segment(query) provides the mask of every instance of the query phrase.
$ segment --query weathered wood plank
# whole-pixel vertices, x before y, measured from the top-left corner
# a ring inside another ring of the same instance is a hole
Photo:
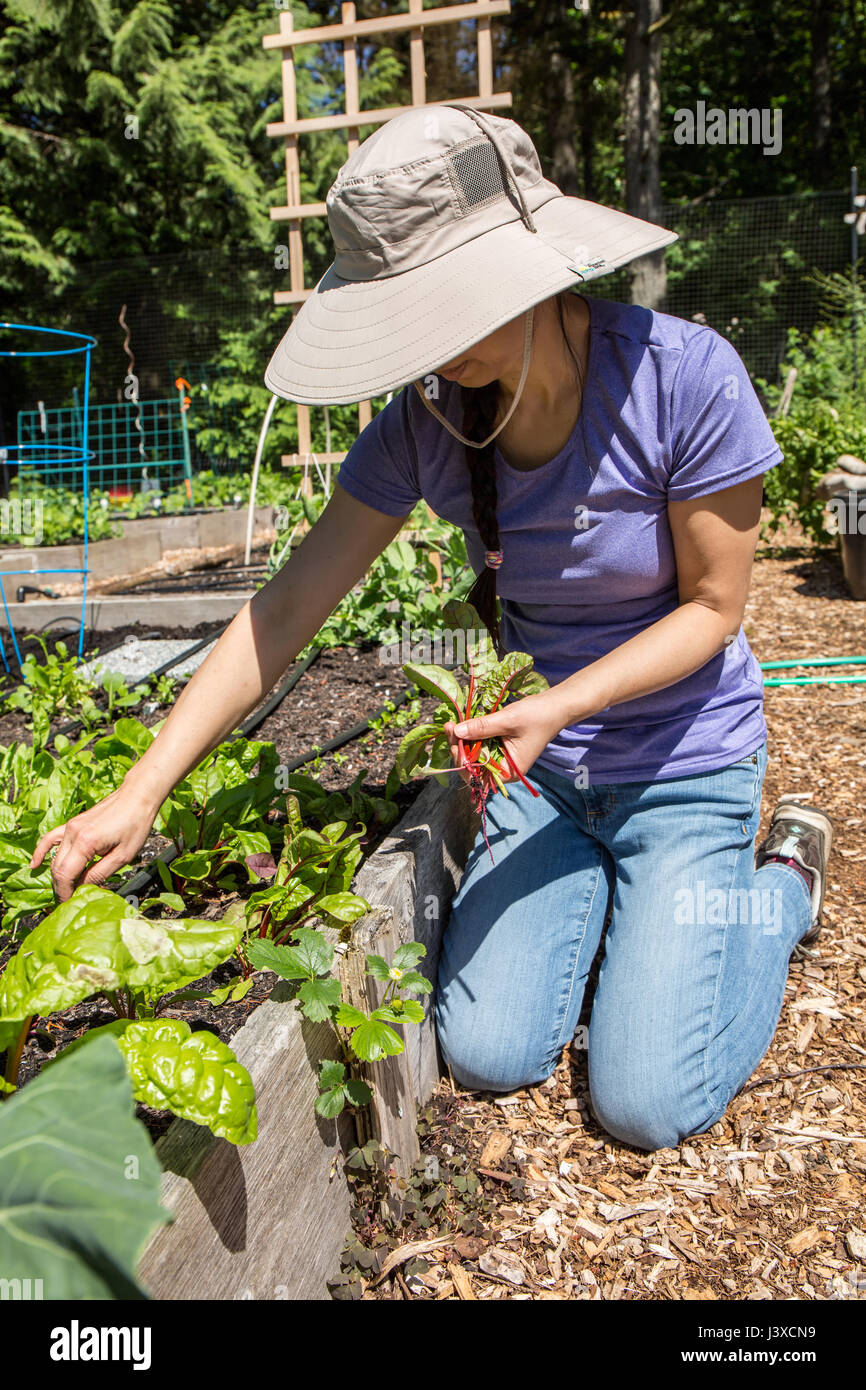
[[[360,870],[355,889],[375,907],[391,909],[394,921],[383,918],[380,936],[368,925],[364,931],[364,949],[389,957],[398,944],[412,940],[422,942],[428,951],[418,967],[435,985],[442,931],[478,825],[466,786],[456,778],[445,790],[430,780],[407,815]],[[422,1024],[405,1028],[406,1056],[375,1064],[374,1077],[389,1067],[395,1075],[387,1077],[388,1097],[393,1099],[394,1111],[377,1119],[382,1138],[409,1166],[418,1153],[415,1117],[406,1115],[408,1092],[417,1104],[424,1104],[436,1086],[440,1072],[433,1011],[433,996],[423,998],[427,1014]],[[408,1085],[398,1078],[408,1066]],[[405,1154],[395,1141],[404,1143]],[[395,1143],[384,1137],[390,1132]]]
[[[140,1276],[154,1298],[165,1300],[214,1299],[330,1299],[325,1280],[338,1272],[340,1252],[351,1226],[348,1188],[339,1166],[333,1180],[328,1174],[340,1146],[345,1153],[355,1142],[354,1123],[347,1113],[330,1122],[314,1113],[319,1060],[340,1055],[330,1026],[306,1021],[292,1001],[293,990],[282,982],[230,1041],[239,1059],[250,1071],[256,1087],[260,1138],[241,1149],[215,1137],[202,1127],[178,1119],[156,1146],[164,1169],[162,1201],[175,1213],[175,1223],[160,1230],[150,1243],[139,1266]]]

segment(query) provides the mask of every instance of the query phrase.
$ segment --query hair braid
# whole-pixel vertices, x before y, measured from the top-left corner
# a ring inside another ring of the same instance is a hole
[[[485,550],[499,550],[500,544],[497,510],[498,498],[495,453],[495,442],[491,440],[483,449],[464,448],[470,476],[473,516]],[[469,438],[478,440],[486,438],[494,427],[499,405],[499,388],[496,380],[478,389],[462,388],[463,406],[462,433]],[[502,655],[497,606],[497,571],[485,564],[468,596],[488,630],[498,654]]]

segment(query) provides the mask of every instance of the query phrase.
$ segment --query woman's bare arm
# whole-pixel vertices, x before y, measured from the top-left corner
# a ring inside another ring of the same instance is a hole
[[[172,789],[252,711],[405,523],[406,517],[392,518],[357,501],[337,484],[322,514],[286,565],[243,606],[178,698],[154,742],[128,772],[120,788],[96,806],[42,836],[31,862],[36,868],[54,845],[60,846],[51,866],[54,886],[60,900],[67,898],[91,859],[102,856],[80,881],[100,883],[134,857],[148,836],[159,808]]]

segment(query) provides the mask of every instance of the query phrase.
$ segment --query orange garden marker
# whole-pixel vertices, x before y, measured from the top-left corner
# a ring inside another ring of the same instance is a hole
[[[187,413],[191,405],[191,398],[189,394],[184,394],[192,390],[191,384],[182,377],[178,377],[175,381],[175,385],[180,394],[180,406],[184,454],[184,477],[187,502],[190,507],[193,503],[191,457],[187,418]]]

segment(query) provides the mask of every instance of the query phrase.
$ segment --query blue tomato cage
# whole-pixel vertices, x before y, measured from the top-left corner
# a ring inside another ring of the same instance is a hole
[[[20,668],[21,656],[6,597],[4,580],[13,576],[41,574],[82,574],[82,600],[78,652],[79,659],[83,651],[86,609],[88,561],[89,465],[95,455],[89,448],[89,393],[92,353],[97,341],[91,336],[62,329],[0,321],[0,358],[19,359],[64,357],[80,353],[84,356],[84,381],[77,436],[70,445],[49,442],[27,443],[5,446],[0,451],[5,462],[27,470],[30,477],[80,469],[83,490],[84,518],[83,563],[81,568],[0,569],[0,595],[16,659]],[[51,335],[50,340],[65,339],[65,346],[41,347],[35,345],[39,340],[26,335]],[[4,645],[0,637],[0,656],[8,674],[10,668]],[[5,347],[6,335],[23,335],[12,339],[15,346]]]

